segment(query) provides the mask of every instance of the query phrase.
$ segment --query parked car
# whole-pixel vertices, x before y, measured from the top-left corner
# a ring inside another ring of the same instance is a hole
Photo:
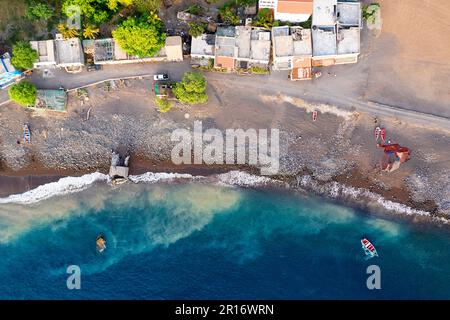
[[[89,72],[93,71],[97,71],[102,70],[102,66],[100,65],[92,64],[87,66],[87,71]]]
[[[155,75],[154,76],[154,81],[165,81],[169,80],[169,75],[167,74],[157,74]]]

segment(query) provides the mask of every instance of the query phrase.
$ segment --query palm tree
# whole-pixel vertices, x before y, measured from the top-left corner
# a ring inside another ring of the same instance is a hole
[[[85,29],[84,27],[83,36],[86,38],[91,39],[95,39],[96,36],[99,32],[99,28],[95,27],[97,26],[90,25],[86,25]]]
[[[59,31],[63,36],[66,39],[77,37],[79,34],[77,30],[76,29],[67,27],[65,24],[61,23],[59,24],[58,24],[57,28]]]

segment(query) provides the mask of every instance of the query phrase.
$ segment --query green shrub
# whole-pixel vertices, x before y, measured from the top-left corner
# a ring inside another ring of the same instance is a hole
[[[190,104],[199,104],[204,103],[208,100],[208,96],[206,93],[206,79],[202,74],[193,72],[186,72],[183,77],[181,82],[177,83],[173,91],[176,97],[180,102]]]
[[[197,37],[202,35],[206,30],[206,24],[203,23],[191,22],[189,24],[189,35],[193,37]]]
[[[163,113],[165,113],[169,111],[172,107],[172,104],[166,99],[157,97],[155,100],[155,103],[158,108],[159,111]]]
[[[25,81],[12,85],[8,92],[11,99],[17,103],[23,106],[31,106],[35,104],[36,97],[37,91],[36,86],[26,81]]]
[[[15,68],[22,71],[24,70],[33,68],[34,63],[39,57],[37,51],[32,48],[29,42],[21,41],[13,45],[11,62]]]

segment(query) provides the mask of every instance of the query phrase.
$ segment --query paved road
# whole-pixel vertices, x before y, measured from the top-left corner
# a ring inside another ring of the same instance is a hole
[[[227,74],[210,72],[206,73],[208,79],[213,80],[217,83],[230,83],[237,88],[250,92],[258,92],[271,95],[283,94],[287,96],[302,98],[314,102],[327,103],[348,109],[354,109],[377,116],[390,116],[398,118],[404,121],[410,121],[427,127],[431,123],[435,126],[450,131],[450,118],[389,106],[367,101],[358,96],[358,87],[360,79],[350,79],[347,73],[349,66],[343,66],[348,69],[340,68],[332,69],[332,72],[326,73],[320,78],[312,81],[293,82],[288,79],[287,72],[273,72],[269,75],[245,75]],[[160,73],[168,73],[173,80],[178,81],[186,71],[191,70],[189,60],[179,63],[150,63],[104,66],[103,70],[90,72],[84,71],[77,74],[71,74],[59,69],[53,69],[50,76],[45,77],[41,71],[35,71],[29,80],[36,84],[38,88],[53,89],[62,86],[67,89],[75,88],[111,78],[119,78]],[[0,95],[0,104],[9,99],[6,90],[1,90]],[[341,77],[340,70],[345,78]]]

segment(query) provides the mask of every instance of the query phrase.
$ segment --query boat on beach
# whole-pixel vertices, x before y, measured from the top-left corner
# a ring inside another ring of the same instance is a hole
[[[362,240],[361,238],[362,249],[363,249],[365,254],[369,259],[374,257],[378,257],[378,255],[377,251],[374,246],[367,238],[363,238]]]
[[[102,252],[106,249],[106,240],[104,236],[105,235],[100,234],[96,239],[96,245],[97,251],[101,253]]]
[[[31,143],[31,133],[28,125],[26,123],[23,127],[23,139],[24,143]]]

